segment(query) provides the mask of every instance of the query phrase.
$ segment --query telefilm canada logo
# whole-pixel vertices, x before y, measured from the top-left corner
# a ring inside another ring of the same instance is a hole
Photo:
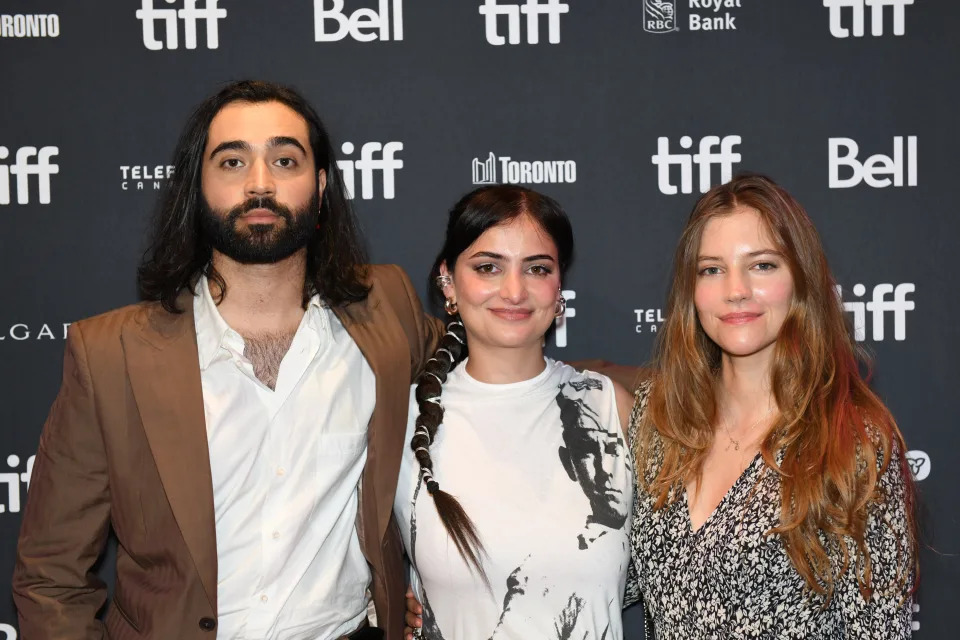
[[[34,464],[35,456],[31,455],[21,463],[21,459],[18,455],[12,454],[6,457],[7,471],[0,470],[0,514],[7,513],[19,513],[23,505],[22,496],[28,490]],[[2,490],[6,484],[6,491]]]
[[[533,45],[539,44],[541,40],[541,26],[545,25],[547,42],[551,44],[558,44],[561,40],[561,16],[570,12],[570,5],[560,0],[523,0],[525,1],[485,0],[479,8],[479,13],[483,16],[486,40],[490,45],[501,46],[506,44],[517,45],[521,43],[522,32],[525,32],[525,43]],[[500,28],[506,25],[505,31]]]
[[[147,165],[120,165],[121,180],[120,185],[122,190],[129,191],[160,190],[167,179],[173,176],[174,165]]]
[[[218,21],[227,17],[227,9],[218,6],[219,0],[203,0],[205,6],[197,7],[198,0],[141,0],[141,7],[135,11],[136,18],[142,22],[142,30],[143,44],[147,49],[155,51],[166,49],[175,50],[179,48],[182,22],[183,44],[185,49],[192,50],[198,48],[198,21],[201,25],[205,38],[206,49],[215,49],[219,47]],[[181,8],[155,8],[154,1],[161,1],[165,4],[178,6]],[[158,37],[157,23],[160,24],[160,37]]]
[[[314,0],[314,36],[316,42],[333,42],[340,41],[348,37],[360,42],[383,41],[403,41],[403,0],[377,0],[375,9],[371,7],[360,7],[350,11],[344,11],[345,0]]]
[[[60,34],[60,20],[58,14],[0,14],[0,38],[57,38]]]
[[[870,8],[870,35],[876,37],[885,35],[885,26],[892,26],[892,35],[901,36],[905,34],[906,16],[906,7],[914,4],[914,0],[823,0],[823,6],[829,10],[829,27],[831,35],[836,38],[865,37],[865,28],[866,8]],[[844,18],[845,16],[849,17],[849,23]]]
[[[686,0],[688,30],[692,32],[721,31],[730,31],[737,30],[735,9],[742,9],[741,0]],[[649,33],[658,34],[674,33],[680,30],[677,0],[643,0],[643,30]]]
[[[915,283],[880,283],[873,286],[869,301],[860,300],[867,292],[867,288],[864,284],[856,283],[849,290],[853,295],[853,299],[847,299],[843,301],[844,310],[853,316],[854,339],[858,342],[869,340],[879,343],[889,338],[889,318],[893,319],[893,340],[898,341],[906,341],[907,329],[907,312],[915,310],[915,303],[910,297],[915,291]],[[841,285],[837,285],[837,292],[843,300],[844,290]]]
[[[497,156],[491,151],[486,158],[474,158],[472,162],[472,181],[475,185],[498,184],[559,184],[577,182],[577,166],[574,160],[552,160],[518,161],[509,156]]]
[[[31,184],[36,184],[36,194],[39,204],[51,204],[51,176],[59,173],[59,166],[50,160],[59,154],[59,148],[55,146],[22,146],[13,154],[14,160],[13,164],[1,163],[11,157],[11,151],[8,147],[0,145],[0,205],[11,205],[12,190],[16,190],[16,203],[22,205],[31,203]],[[30,180],[30,176],[36,176],[36,182]]]
[[[635,323],[635,332],[638,334],[655,334],[662,326],[665,320],[664,312],[662,308],[638,308],[633,310]]]

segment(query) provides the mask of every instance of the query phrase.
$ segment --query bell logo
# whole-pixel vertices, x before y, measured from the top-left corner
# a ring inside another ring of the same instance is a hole
[[[832,35],[837,38],[848,38],[851,34],[855,37],[864,37],[865,7],[870,7],[871,21],[871,36],[884,36],[884,7],[891,7],[893,19],[893,35],[902,36],[905,32],[905,7],[913,4],[915,0],[823,0],[823,6],[829,9],[830,17],[829,28]],[[849,29],[843,25],[843,19],[844,9],[849,9],[852,16],[852,25]]]
[[[395,153],[403,150],[403,142],[368,142],[362,145],[360,152],[360,159],[356,160],[348,159],[337,160],[337,165],[342,173],[345,187],[349,198],[355,198],[356,172],[360,174],[362,200],[368,200],[374,198],[374,171],[382,172],[383,192],[384,199],[393,199],[395,195],[395,172],[404,166],[403,160],[396,158]],[[350,142],[344,142],[341,148],[345,155],[351,155],[355,150],[355,145]]]
[[[562,290],[561,294],[566,301],[566,305],[564,314],[555,320],[555,326],[556,328],[554,336],[556,347],[561,348],[566,347],[568,343],[567,336],[567,320],[576,316],[576,311],[570,304],[576,297],[576,292],[573,290]]]
[[[206,0],[204,9],[196,8],[197,0],[183,0],[183,8],[179,9],[170,8],[158,9],[154,8],[154,0],[142,0],[141,8],[136,11],[136,18],[142,21],[143,42],[147,49],[156,51],[164,48],[174,50],[178,48],[178,18],[182,19],[184,27],[184,47],[191,50],[197,48],[197,20],[206,21],[206,40],[208,49],[217,49],[219,44],[218,37],[218,20],[227,17],[227,10],[217,6],[219,0]],[[156,39],[155,24],[158,20],[163,22],[164,41]],[[167,4],[175,4],[178,0],[162,0]]]
[[[907,136],[906,156],[904,152],[904,138],[896,135],[893,139],[893,151],[892,156],[876,154],[869,157],[861,163],[857,158],[859,147],[855,141],[849,138],[829,138],[829,188],[848,188],[856,186],[863,182],[873,188],[917,186],[917,136]],[[849,167],[851,174],[846,178],[840,178],[841,167]]]
[[[487,42],[492,45],[499,46],[506,44],[516,45],[520,43],[521,34],[520,15],[526,14],[527,44],[538,44],[540,40],[540,15],[547,15],[548,42],[552,44],[560,43],[560,16],[569,12],[569,5],[558,0],[527,0],[523,5],[509,4],[499,4],[497,0],[484,0],[483,5],[479,7],[479,13],[485,17],[485,30]],[[499,30],[499,16],[507,16],[507,36],[505,39]]]
[[[906,337],[906,312],[916,309],[914,301],[907,299],[908,294],[916,292],[914,283],[891,284],[883,283],[874,286],[871,300],[867,302],[856,300],[843,302],[844,310],[853,314],[854,339],[859,342],[867,340],[867,313],[871,313],[872,325],[872,341],[882,341],[886,338],[885,321],[888,312],[894,315],[894,341],[904,341]],[[858,283],[852,287],[853,295],[860,299],[866,292],[866,286]],[[842,294],[842,287],[837,285],[838,296]],[[887,295],[893,293],[893,300],[887,299]]]
[[[11,166],[0,164],[0,205],[8,205],[11,201],[10,185],[12,176],[16,176],[17,204],[29,204],[29,176],[35,174],[38,178],[38,199],[40,204],[51,204],[51,175],[59,173],[59,165],[50,163],[51,158],[60,154],[57,146],[46,146],[39,149],[32,146],[25,146],[17,150],[15,163]],[[10,150],[5,146],[0,145],[0,161],[9,158]]]
[[[367,8],[358,8],[349,16],[343,12],[345,0],[330,0],[331,7],[327,8],[328,0],[314,0],[314,29],[316,42],[330,42],[342,40],[348,36],[360,42],[368,42],[376,40],[387,41],[391,40],[390,30],[392,25],[393,31],[392,40],[399,41],[403,40],[403,23],[402,0],[379,0],[378,10]],[[337,24],[334,31],[327,31],[330,22]],[[392,17],[389,9],[392,3]]]
[[[737,135],[721,137],[715,136],[706,136],[699,141],[699,152],[694,154],[670,153],[670,143],[668,137],[659,137],[657,154],[651,157],[652,163],[658,167],[658,187],[662,194],[673,195],[679,191],[671,181],[670,167],[677,164],[680,168],[680,192],[688,194],[693,192],[693,164],[699,167],[699,189],[702,194],[712,187],[712,165],[718,165],[720,169],[719,183],[726,183],[732,178],[733,165],[741,161],[741,155],[733,150],[741,141],[741,137]],[[691,136],[682,136],[679,141],[680,147],[684,149],[692,149],[693,143]],[[714,150],[717,145],[721,146],[719,152]]]

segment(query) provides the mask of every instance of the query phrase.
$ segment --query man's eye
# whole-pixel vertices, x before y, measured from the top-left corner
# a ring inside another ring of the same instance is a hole
[[[237,168],[242,165],[242,161],[238,158],[226,158],[220,165],[227,168]]]
[[[283,157],[285,158],[279,158],[276,162],[280,167],[285,168],[291,168],[296,166],[296,161],[292,158]]]

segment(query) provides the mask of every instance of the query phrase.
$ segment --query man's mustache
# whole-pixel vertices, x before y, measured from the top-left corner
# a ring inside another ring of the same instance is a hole
[[[283,219],[288,223],[292,222],[293,215],[289,208],[277,202],[273,197],[267,196],[259,196],[250,198],[231,209],[227,216],[227,221],[233,223],[243,215],[255,209],[264,209]]]

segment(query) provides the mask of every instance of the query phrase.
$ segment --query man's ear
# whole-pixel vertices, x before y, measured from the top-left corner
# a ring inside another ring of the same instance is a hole
[[[320,169],[317,176],[318,192],[318,200],[322,200],[324,192],[326,187],[327,179],[326,172],[324,169]]]
[[[558,452],[561,463],[571,481],[577,481],[575,469],[568,449],[564,446],[559,446]]]

